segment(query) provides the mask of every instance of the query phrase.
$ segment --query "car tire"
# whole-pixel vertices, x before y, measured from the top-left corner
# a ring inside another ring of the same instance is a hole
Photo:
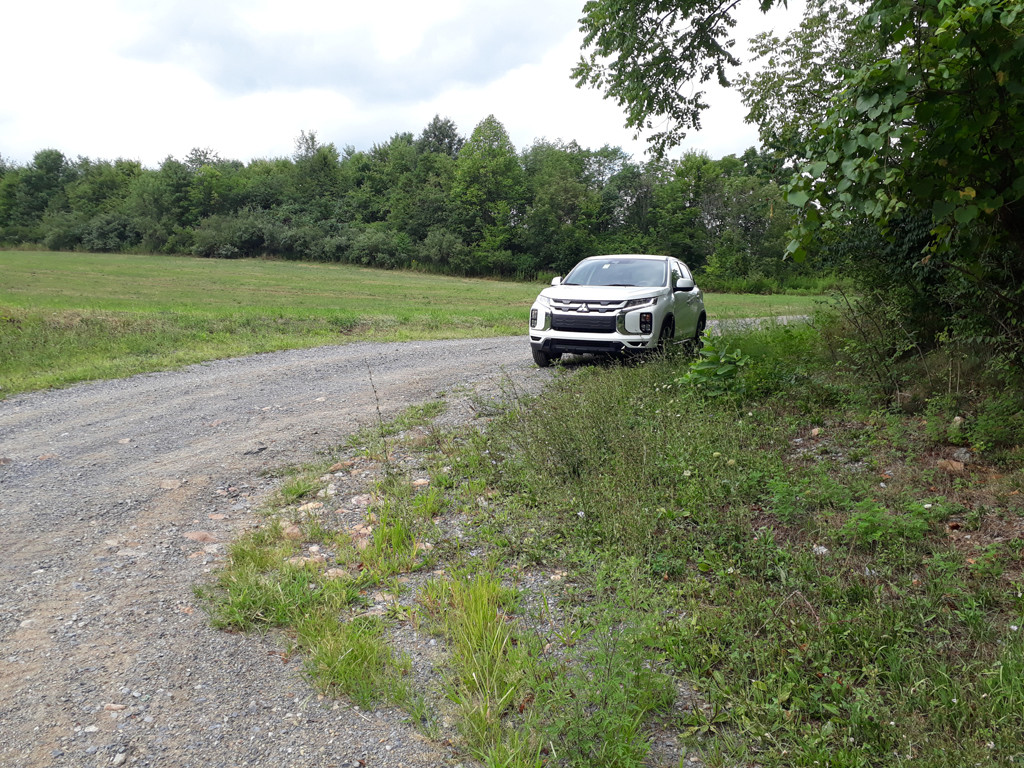
[[[542,368],[550,366],[552,362],[557,361],[562,355],[551,355],[541,350],[532,349],[532,353],[533,359],[537,366]]]
[[[687,345],[689,353],[695,355],[703,348],[703,335],[706,328],[706,317],[701,315],[697,323],[694,335]]]
[[[663,321],[658,340],[657,347],[658,351],[663,352],[667,351],[668,343],[675,338],[675,325],[674,318],[670,316]]]

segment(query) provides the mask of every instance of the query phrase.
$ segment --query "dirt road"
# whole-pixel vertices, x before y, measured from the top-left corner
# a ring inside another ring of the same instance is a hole
[[[296,664],[282,664],[277,643],[255,636],[232,635],[212,630],[191,594],[227,541],[255,522],[254,508],[271,484],[264,472],[308,460],[376,419],[378,404],[385,417],[444,392],[497,394],[505,376],[521,388],[536,389],[552,374],[534,368],[525,337],[390,344],[362,344],[269,354],[13,397],[0,405],[0,766],[347,766],[439,766],[458,762],[446,750],[421,738],[393,711],[366,713],[313,695]],[[216,543],[194,541],[197,530],[213,535]]]

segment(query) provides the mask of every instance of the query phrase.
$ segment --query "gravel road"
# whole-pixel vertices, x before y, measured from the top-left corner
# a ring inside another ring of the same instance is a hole
[[[358,344],[260,355],[199,365],[183,369],[12,397],[0,403],[0,766],[351,766],[444,766],[459,762],[445,747],[424,740],[393,711],[366,712],[314,695],[295,664],[283,664],[276,640],[213,631],[192,595],[192,587],[209,572],[220,544],[198,543],[187,535],[202,530],[224,543],[256,522],[255,508],[271,486],[266,471],[308,461],[377,417],[377,401],[385,418],[442,392],[498,394],[506,377],[521,389],[536,390],[552,374],[534,368],[525,337],[391,344]]]

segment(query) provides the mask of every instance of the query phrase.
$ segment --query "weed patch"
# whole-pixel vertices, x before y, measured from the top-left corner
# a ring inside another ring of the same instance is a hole
[[[997,699],[1011,705],[990,711],[992,693],[984,693],[986,711],[1004,725],[1000,736],[979,717],[979,686],[1009,664],[1008,648],[1020,646],[1020,547],[959,535],[965,526],[992,528],[995,518],[1010,520],[1006,538],[1019,541],[1024,531],[1019,494],[1020,462],[993,481],[983,468],[969,472],[954,460],[934,459],[946,438],[911,416],[865,409],[862,391],[840,396],[814,334],[786,329],[717,341],[695,362],[672,358],[640,367],[585,370],[493,423],[484,439],[470,442],[456,466],[468,483],[480,480],[506,497],[509,516],[488,521],[489,540],[506,543],[509,556],[552,564],[588,563],[569,577],[585,581],[587,572],[631,557],[637,565],[621,593],[665,595],[642,610],[662,620],[649,643],[661,651],[630,667],[630,650],[644,645],[635,617],[608,634],[588,633],[586,661],[564,670],[546,693],[561,702],[546,712],[573,711],[574,737],[559,729],[559,744],[587,744],[558,759],[566,764],[641,764],[644,743],[629,734],[642,733],[652,714],[619,709],[619,718],[587,732],[597,706],[577,689],[597,667],[610,676],[609,654],[623,670],[655,670],[693,685],[698,703],[674,719],[674,728],[709,759],[763,764],[889,765],[895,759],[941,764],[963,744],[976,760],[1008,759],[1017,753],[1010,743],[1024,734],[1017,683],[1007,681]],[[664,679],[617,677],[619,690],[640,690],[639,700],[660,700]],[[890,383],[901,381],[892,355],[876,373]],[[614,597],[583,597],[581,605],[610,605]],[[790,382],[784,398],[773,394],[777,382]],[[1002,498],[1001,512],[983,499]],[[601,740],[621,734],[617,748]],[[612,696],[598,700],[614,712]],[[550,729],[557,718],[539,717]]]

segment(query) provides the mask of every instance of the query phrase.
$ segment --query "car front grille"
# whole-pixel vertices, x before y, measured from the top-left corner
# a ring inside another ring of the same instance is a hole
[[[613,333],[616,329],[616,316],[611,314],[596,315],[586,314],[562,314],[557,312],[552,314],[552,329],[559,331],[575,331],[599,333]]]

